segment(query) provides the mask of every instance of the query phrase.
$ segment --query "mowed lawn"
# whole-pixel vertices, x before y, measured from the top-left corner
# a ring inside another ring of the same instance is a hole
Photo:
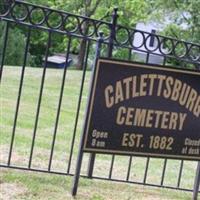
[[[6,169],[1,168],[1,182],[0,180],[1,199],[71,199],[70,193],[72,177],[57,175]],[[41,68],[31,68],[27,67],[25,73],[15,135],[11,161],[11,165],[24,167],[28,166],[32,140],[39,94],[43,69]],[[30,167],[44,170],[48,170],[49,159],[56,119],[62,79],[63,74],[63,70],[47,69],[38,124],[33,152],[32,166]],[[76,116],[83,72],[74,70],[69,70],[66,77],[63,98],[58,126],[51,170],[66,173],[70,166],[68,166]],[[113,200],[144,199],[191,199],[192,193],[178,191],[165,189],[160,189],[129,184],[125,184],[106,181],[90,180],[81,178],[77,199],[105,200],[109,199]],[[0,104],[1,108],[0,119],[0,163],[4,165],[7,163],[13,126],[20,81],[21,67],[11,67],[5,66],[0,91]],[[91,72],[87,70],[86,75],[76,133],[72,163],[69,172],[73,175],[76,161],[81,130],[83,124],[84,112],[87,100],[89,83]],[[150,159],[149,168],[146,182],[152,184],[159,184],[164,162],[163,159]],[[191,189],[193,185],[197,163],[185,161],[181,181],[181,187]],[[180,161],[176,160],[169,160],[166,167],[166,172],[164,184],[168,186],[176,186],[180,165]],[[132,167],[129,180],[132,181],[142,182],[145,170],[146,158],[141,158],[133,157]],[[104,177],[108,177],[111,160],[111,155],[98,155],[96,161],[94,172],[94,176]],[[113,179],[126,179],[129,158],[124,156],[116,156],[112,176]],[[85,175],[87,170],[88,157],[85,153],[82,170],[82,174]]]

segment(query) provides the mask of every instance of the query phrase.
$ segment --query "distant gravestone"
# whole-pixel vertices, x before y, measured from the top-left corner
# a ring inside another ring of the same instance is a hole
[[[69,67],[72,61],[71,57],[70,59],[69,57],[66,63],[66,58],[67,57],[58,55],[55,55],[47,57],[47,61],[45,58],[43,60],[44,66],[46,62],[46,66],[50,68],[58,68],[63,69],[61,68]]]
[[[164,57],[162,53],[163,52],[167,51],[161,45],[161,51],[158,47],[158,41],[156,37],[154,36],[156,33],[157,28],[158,30],[158,25],[151,23],[146,24],[142,23],[138,23],[136,26],[136,34],[134,35],[133,42],[133,46],[137,48],[131,51],[134,55],[136,60],[140,61],[141,62],[145,62],[147,57],[147,55],[146,50],[153,51],[153,53],[149,54],[148,63],[158,64],[162,64],[164,60]],[[144,42],[144,39],[146,39],[146,42]],[[152,35],[149,34],[151,33]],[[145,44],[146,46],[143,45]],[[138,33],[137,31],[138,29]]]

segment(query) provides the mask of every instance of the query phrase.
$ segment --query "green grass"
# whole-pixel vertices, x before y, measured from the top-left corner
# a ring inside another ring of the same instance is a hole
[[[42,174],[29,172],[20,172],[12,170],[12,171],[3,170],[1,174],[1,185],[4,187],[1,187],[2,192],[6,197],[10,197],[11,199],[26,200],[36,200],[40,199],[49,200],[54,200],[73,199],[70,194],[71,186],[71,178],[62,176]],[[143,199],[146,200],[168,200],[166,199],[174,200],[191,199],[191,194],[187,193],[179,192],[164,189],[157,189],[150,187],[146,187],[134,185],[125,184],[92,180],[81,179],[80,182],[78,191],[77,200],[84,200],[82,199],[91,200],[133,200]],[[11,188],[13,192],[11,194],[4,194],[9,188],[5,188],[4,185]],[[17,193],[17,189],[19,192]]]
[[[31,68],[27,68],[26,71],[23,87],[18,118],[13,152],[20,158],[20,155],[23,154],[24,159],[13,160],[13,164],[18,164],[25,165],[30,152],[30,148],[35,122],[35,118],[37,106],[41,80],[42,69]],[[48,156],[46,156],[50,150],[54,129],[61,86],[63,71],[59,70],[48,69],[47,71],[44,88],[38,125],[38,129],[36,135],[36,141],[34,151],[35,154],[33,159],[38,161],[40,164],[48,161]],[[64,92],[59,123],[57,133],[57,137],[55,147],[55,159],[66,159],[67,153],[71,142],[77,107],[81,80],[82,76],[82,72],[76,71],[70,71],[67,75],[66,86]],[[2,134],[1,135],[1,145],[4,151],[8,151],[11,135],[18,92],[20,72],[21,69],[17,67],[5,67],[1,90],[1,125]],[[84,106],[86,102],[86,90],[84,89],[82,105]],[[77,134],[80,134],[80,129],[82,120],[79,120],[79,125],[77,130]],[[88,81],[89,77],[87,74],[85,87],[88,87]],[[83,110],[81,108],[80,117],[83,118]],[[41,151],[47,154],[45,156],[41,156]],[[79,142],[79,137],[77,137],[76,144]],[[32,164],[37,166],[37,161]],[[64,166],[60,166],[62,169]]]
[[[71,181],[71,177],[68,177],[38,173],[9,170],[1,170],[1,190],[4,199],[71,199],[70,193]],[[41,80],[42,69],[36,68],[26,68],[18,118],[11,162],[12,165],[27,167],[30,153],[30,149],[32,138]],[[52,140],[61,85],[62,80],[63,70],[47,69],[43,94],[33,157],[32,166],[42,169],[48,169],[49,158]],[[75,120],[82,75],[82,71],[68,70],[67,75],[57,133],[52,165],[52,170],[57,171],[66,172]],[[81,179],[78,196],[78,199],[85,199],[98,200],[109,199],[113,200],[134,199],[191,199],[191,193],[133,185],[102,181]],[[7,161],[17,99],[20,79],[21,68],[5,66],[0,91],[1,104],[0,143],[0,162],[4,165]],[[77,129],[71,172],[74,173],[74,167],[76,162],[78,147],[83,120],[85,107],[87,99],[90,72],[88,71],[86,75],[86,80],[84,88],[80,113]],[[147,179],[147,183],[160,184],[160,179],[163,166],[163,159],[151,159]],[[111,155],[97,155],[94,171],[94,176],[108,177]],[[129,180],[142,182],[145,169],[146,159],[134,157]],[[122,156],[116,156],[112,177],[118,179],[126,179],[129,158]],[[180,161],[174,161],[170,160],[167,165],[164,184],[170,186],[176,186],[177,182],[178,171],[180,166]],[[195,174],[196,162],[185,162],[183,172],[183,177],[181,183],[181,187],[188,188],[192,188]],[[87,169],[88,155],[85,153],[83,163],[82,174],[85,174]]]

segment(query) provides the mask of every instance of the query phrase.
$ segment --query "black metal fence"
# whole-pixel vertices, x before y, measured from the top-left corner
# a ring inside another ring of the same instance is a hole
[[[140,61],[146,63],[155,63],[158,59],[161,65],[173,65],[174,62],[181,67],[189,67],[195,69],[200,69],[200,45],[186,42],[172,38],[125,27],[117,24],[117,9],[114,10],[111,22],[96,20],[85,17],[72,14],[16,0],[17,1],[5,1],[0,8],[0,23],[4,25],[4,29],[2,45],[0,74],[1,86],[1,95],[3,90],[13,92],[12,97],[12,102],[2,97],[3,105],[9,106],[13,116],[8,116],[4,121],[5,125],[1,125],[1,135],[2,140],[0,149],[2,153],[0,166],[2,167],[67,175],[73,175],[77,154],[80,133],[83,121],[83,112],[86,105],[87,91],[87,83],[89,79],[90,72],[86,69],[93,64],[99,55],[107,57],[118,58],[121,54],[124,60]],[[93,155],[85,154],[82,172],[82,176],[86,177],[160,187],[190,191],[196,190],[195,195],[197,195],[199,180],[199,163],[181,160],[161,159],[146,157],[107,155]],[[43,52],[44,58],[44,64],[43,68],[32,68],[35,75],[35,80],[38,84],[34,94],[28,94],[30,71],[28,64],[30,45],[33,39],[33,35],[39,33],[46,33],[46,48]],[[26,34],[24,46],[23,59],[21,62],[21,67],[10,67],[5,64],[6,57],[9,53],[8,46],[10,38],[9,36],[14,26],[18,27]],[[59,37],[65,38],[66,44],[65,67],[57,72],[58,79],[52,81],[48,72],[52,70],[47,67],[48,57],[54,42],[54,37]],[[75,97],[70,94],[70,87],[73,91],[74,84],[67,67],[67,60],[70,58],[74,42],[79,44],[84,41],[85,43],[85,49],[84,54],[81,59],[82,65],[82,71],[74,71],[77,76],[78,87]],[[40,121],[46,117],[53,118],[49,130],[47,125],[45,130],[40,127]],[[24,115],[25,119],[32,118],[31,124],[32,131],[21,124],[21,116]],[[46,87],[52,87],[56,83],[58,89],[52,95],[47,94]],[[25,98],[35,99],[32,104],[32,108],[27,110]],[[45,104],[55,107],[51,113],[45,115]],[[7,82],[8,74],[15,70],[13,83]],[[8,111],[3,107],[2,112],[2,117]],[[55,101],[51,105],[51,97],[56,96]],[[75,103],[74,107],[70,104],[66,104],[66,101]],[[40,19],[35,19],[36,14],[40,14]],[[56,22],[52,23],[51,18],[56,18]],[[8,124],[14,124],[11,130]],[[8,89],[15,87],[17,86],[16,90]],[[40,142],[46,140],[45,145]],[[86,25],[87,30],[83,29]],[[72,116],[68,118],[64,116]]]

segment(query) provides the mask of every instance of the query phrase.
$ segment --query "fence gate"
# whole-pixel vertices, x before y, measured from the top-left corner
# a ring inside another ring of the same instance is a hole
[[[17,1],[3,1],[0,6],[0,46],[1,114],[1,138],[0,149],[1,153],[0,162],[0,167],[59,174],[64,175],[73,175],[78,152],[78,147],[88,92],[88,84],[91,73],[87,68],[92,68],[98,55],[111,58],[118,58],[129,61],[137,61],[145,63],[159,63],[165,66],[175,62],[179,66],[200,70],[200,45],[187,42],[142,31],[125,27],[117,24],[117,8],[113,12],[110,22],[92,19],[16,0]],[[180,160],[162,159],[145,157],[91,154],[85,154],[81,174],[85,177],[131,183],[189,191],[195,190],[194,194],[197,198],[199,180],[200,165],[196,162]],[[64,68],[58,70],[49,68],[49,57],[53,54],[58,54],[59,44],[55,41],[65,41],[65,47],[59,47],[65,50]],[[68,62],[71,58],[75,64],[78,59],[78,65],[83,70],[71,70]],[[15,48],[19,48],[14,58],[10,56],[10,52]],[[35,38],[42,38],[37,43],[35,43]],[[36,64],[40,67],[28,67]],[[35,53],[33,47],[38,47]],[[76,49],[80,46],[80,51]],[[79,51],[79,55],[74,54]],[[11,59],[15,59],[14,64]]]

